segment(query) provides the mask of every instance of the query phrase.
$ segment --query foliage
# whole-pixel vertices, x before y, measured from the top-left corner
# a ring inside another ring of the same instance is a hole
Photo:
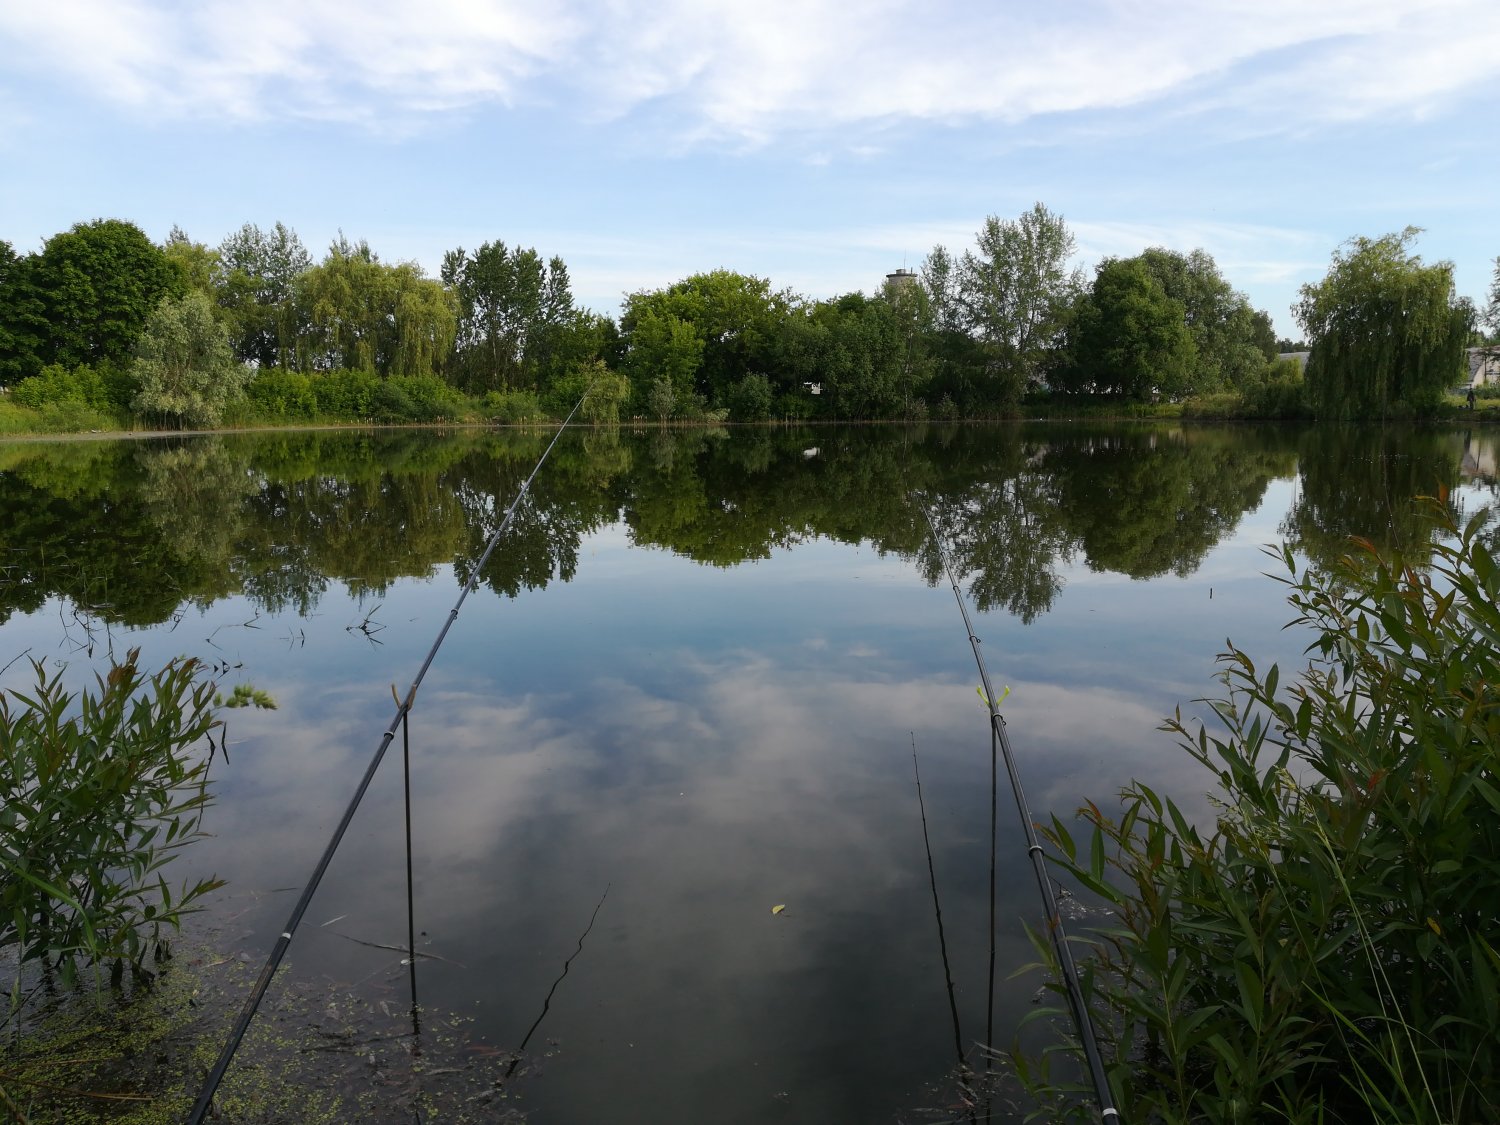
[[[510,392],[490,391],[484,397],[481,404],[484,415],[489,420],[503,424],[514,424],[538,421],[544,416],[541,404],[533,391],[514,391]]]
[[[217,269],[214,281],[218,300],[231,324],[232,345],[239,360],[264,368],[293,365],[298,340],[306,328],[295,300],[297,279],[313,266],[311,258],[295,232],[279,222],[267,233],[249,222],[223,241],[217,251]]]
[[[10,383],[39,372],[45,366],[56,363],[68,368],[105,364],[125,365],[144,326],[162,298],[179,294],[183,290],[179,272],[135,224],[112,219],[78,224],[48,240],[40,253],[9,261],[0,273],[0,382]]]
[[[1233,389],[1241,390],[1258,380],[1265,364],[1277,355],[1269,317],[1252,309],[1245,295],[1233,289],[1220,273],[1211,255],[1200,249],[1185,254],[1154,246],[1137,257],[1168,297],[1183,303],[1185,322],[1195,345],[1194,368],[1185,388],[1194,393]]]
[[[1255,418],[1286,420],[1302,418],[1307,415],[1306,386],[1300,364],[1293,358],[1272,363],[1261,379],[1248,385],[1243,391],[1246,413]]]
[[[132,406],[138,413],[170,419],[179,425],[201,428],[217,425],[226,407],[241,397],[252,373],[235,359],[222,326],[218,322],[207,296],[195,290],[181,298],[164,300],[148,322],[137,347],[133,372],[139,387]]]
[[[1471,308],[1455,299],[1451,262],[1428,266],[1407,250],[1420,231],[1410,226],[1405,231],[1377,239],[1355,238],[1334,254],[1330,270],[1321,283],[1304,285],[1295,312],[1312,345],[1306,377],[1309,398],[1319,419],[1384,417],[1403,412],[1428,413],[1440,402],[1445,389],[1460,380],[1464,369],[1464,349],[1469,332]]]
[[[585,389],[580,411],[582,418],[592,425],[618,425],[620,405],[628,400],[630,392],[629,382],[624,376],[607,368],[601,360],[596,360],[579,371]]]
[[[374,373],[361,370],[336,369],[312,373],[309,377],[319,413],[325,416],[347,419],[367,419],[373,415],[375,395],[381,381]]]
[[[957,271],[957,296],[965,327],[984,346],[986,353],[984,398],[1002,406],[1013,405],[1030,385],[1039,382],[1046,353],[1057,340],[1060,315],[1081,283],[1066,267],[1076,243],[1064,220],[1039,202],[1013,222],[989,216],[975,238],[977,252],[965,251]]]
[[[768,377],[759,372],[748,375],[731,393],[729,401],[730,418],[737,422],[761,422],[770,418],[773,404],[773,392]]]
[[[730,392],[749,374],[779,369],[771,357],[791,312],[791,295],[772,291],[767,280],[722,269],[689,277],[663,290],[635,292],[627,297],[620,324],[625,351],[624,368],[632,383],[635,402],[640,411],[660,418],[661,396],[653,386],[662,377],[672,385],[675,417],[690,417],[725,403]]]
[[[1492,943],[1494,903],[1500,896],[1500,646],[1500,570],[1483,541],[1486,510],[1432,549],[1430,569],[1357,540],[1338,573],[1299,571],[1290,548],[1281,550],[1295,623],[1315,629],[1309,666],[1291,686],[1233,645],[1221,659],[1227,698],[1213,702],[1223,735],[1175,716],[1166,726],[1218,783],[1217,820],[1211,831],[1193,826],[1173,802],[1137,782],[1125,790],[1118,820],[1088,805],[1089,839],[1077,843],[1060,819],[1046,832],[1065,869],[1108,903],[1113,923],[1094,934],[1084,982],[1125,1120],[1172,1122],[1396,1120],[1419,1123],[1492,1120],[1500,1113],[1500,1056],[1493,1050],[1500,1002],[1500,956]]]
[[[296,276],[295,289],[299,328],[296,351],[298,367],[317,370],[344,368],[372,371],[380,375],[432,376],[452,348],[457,330],[456,297],[440,283],[424,277],[420,268],[412,263],[384,264],[363,240],[355,245],[341,235],[322,262]]]
[[[289,419],[306,420],[318,414],[318,396],[314,389],[314,378],[302,373],[278,368],[265,368],[256,371],[247,388],[247,398],[261,417],[272,419]]]
[[[177,272],[180,292],[198,291],[213,297],[215,290],[215,285],[222,268],[218,251],[203,244],[195,242],[178,226],[174,225],[162,248],[164,256]]]
[[[1174,399],[1191,389],[1197,350],[1187,327],[1183,303],[1169,296],[1141,259],[1107,259],[1099,268],[1090,294],[1079,306],[1071,331],[1071,368],[1060,375],[1059,384],[1070,390],[1118,395],[1139,401],[1157,394]]]
[[[371,413],[376,420],[384,422],[431,422],[455,419],[462,409],[462,398],[438,377],[430,376],[394,376],[378,383],[372,396]]]
[[[86,366],[71,370],[55,364],[43,368],[37,375],[22,380],[12,389],[12,399],[19,404],[38,411],[55,403],[78,403],[97,409],[106,409],[112,405],[109,399],[108,388],[102,375],[93,368]]]
[[[37,683],[30,693],[0,692],[0,795],[4,796],[0,830],[0,947],[16,947],[19,965],[40,961],[71,983],[82,963],[108,961],[117,979],[124,967],[143,973],[147,956],[160,955],[162,926],[176,927],[193,900],[220,884],[210,879],[173,893],[162,872],[175,853],[201,833],[200,816],[207,803],[208,760],[194,750],[219,724],[212,712],[212,686],[202,681],[200,666],[193,660],[175,660],[149,678],[138,669],[139,650],[133,651],[76,697],[61,686],[61,673],[33,660]],[[12,990],[12,1005],[18,1000],[19,975]]]
[[[555,256],[545,263],[534,249],[509,248],[502,242],[486,242],[471,253],[459,248],[446,254],[440,272],[441,281],[458,297],[456,351],[451,365],[455,382],[471,392],[539,387],[542,374],[577,320],[567,270],[561,258]]]

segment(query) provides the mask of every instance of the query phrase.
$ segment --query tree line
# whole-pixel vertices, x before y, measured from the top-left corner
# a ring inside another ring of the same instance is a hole
[[[1248,413],[1357,417],[1429,411],[1461,377],[1464,348],[1478,339],[1476,307],[1455,295],[1451,263],[1426,264],[1409,250],[1416,230],[1345,244],[1322,282],[1304,287],[1295,310],[1311,351],[1305,383],[1299,366],[1276,360],[1291,341],[1277,341],[1269,317],[1229,283],[1208,253],[1156,249],[1099,262],[1091,279],[1071,265],[1076,243],[1063,218],[1039,203],[1013,221],[987,217],[970,249],[934,248],[917,271],[897,271],[877,290],[815,300],[723,268],[626,295],[618,320],[577,306],[564,260],[498,241],[447,252],[435,279],[414,263],[385,261],[365,242],[339,236],[317,262],[290,227],[247,224],[213,248],[176,229],[158,246],[131,222],[109,219],[76,224],[25,256],[0,240],[0,380],[12,404],[40,412],[59,429],[108,418],[190,427],[219,425],[226,417],[266,420],[356,419],[428,421],[472,416],[511,422],[565,413],[587,386],[594,420],[633,416],[654,420],[895,419],[1008,416],[1028,402],[1097,400],[1130,402],[1236,395]],[[1500,333],[1499,260],[1487,324]]]

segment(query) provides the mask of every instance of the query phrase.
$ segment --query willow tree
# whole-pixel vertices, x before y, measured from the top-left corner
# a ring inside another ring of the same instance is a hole
[[[457,300],[440,282],[426,278],[415,263],[384,264],[365,242],[352,243],[341,236],[321,263],[297,275],[294,285],[295,298],[301,311],[297,358],[302,369],[348,369],[370,371],[383,376],[431,376],[452,349],[457,329]]]
[[[1456,299],[1452,263],[1425,264],[1408,250],[1420,228],[1412,227],[1378,239],[1354,238],[1334,253],[1328,275],[1317,285],[1304,285],[1294,311],[1312,348],[1305,380],[1317,416],[1326,419],[1364,418],[1430,411],[1440,400],[1446,388],[1462,378],[1473,307]]]

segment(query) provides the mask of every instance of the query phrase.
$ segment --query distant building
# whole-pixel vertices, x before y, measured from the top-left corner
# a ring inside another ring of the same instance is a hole
[[[903,287],[917,282],[917,275],[915,271],[903,267],[895,271],[887,274],[885,279],[887,287]]]
[[[1300,368],[1305,372],[1309,356],[1311,351],[1296,351],[1294,352],[1284,352],[1278,354],[1278,360],[1284,360],[1291,359],[1296,360]]]
[[[1487,347],[1467,348],[1468,372],[1468,385],[1475,387],[1500,383],[1500,344]]]

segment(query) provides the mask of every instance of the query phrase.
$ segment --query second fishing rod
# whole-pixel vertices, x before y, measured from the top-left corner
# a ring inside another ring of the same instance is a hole
[[[1038,838],[1000,707],[1000,698],[995,693],[967,605],[943,541],[928,505],[914,492],[908,498],[920,510],[928,526],[937,555],[958,604],[980,676],[983,696],[989,713],[993,747],[999,747],[1024,832],[1029,857],[1044,906],[1047,930],[1051,939],[1062,981],[1104,1125],[1122,1125],[1123,1120],[1116,1108],[1089,1011],[1046,864],[1045,852]],[[993,995],[993,965],[990,988]]]

